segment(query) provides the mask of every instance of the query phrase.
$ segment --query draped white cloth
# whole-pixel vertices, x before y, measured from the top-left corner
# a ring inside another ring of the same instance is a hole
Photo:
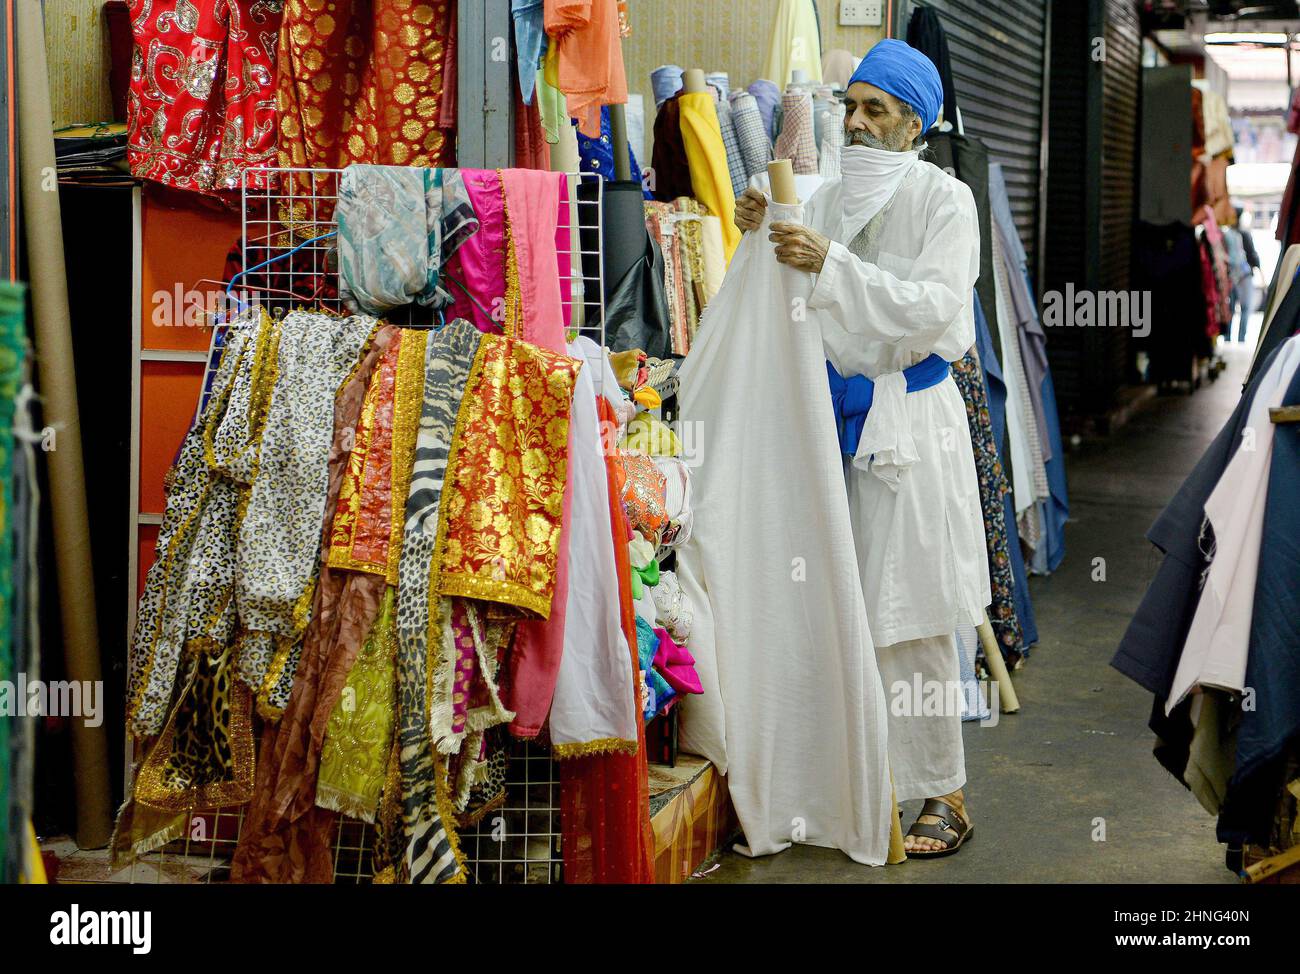
[[[681,417],[700,448],[692,482],[695,515],[692,537],[678,552],[677,577],[696,614],[688,643],[706,692],[685,701],[682,748],[702,754],[725,772],[750,855],[775,854],[796,841],[839,849],[860,863],[882,865],[887,855],[892,805],[888,765],[886,706],[865,611],[820,334],[806,305],[812,277],[776,263],[767,228],[772,220],[803,221],[802,207],[769,203],[763,227],[743,236],[719,293],[707,308],[695,342],[681,370]]]
[[[618,579],[609,514],[607,481],[592,375],[606,367],[603,349],[584,336],[568,346],[568,355],[586,362],[578,376],[572,405],[569,474],[573,487],[569,542],[569,580],[564,647],[549,719],[551,741],[560,752],[582,753],[582,746],[599,750],[619,749],[635,750],[637,743],[637,696],[630,651],[621,628]]]

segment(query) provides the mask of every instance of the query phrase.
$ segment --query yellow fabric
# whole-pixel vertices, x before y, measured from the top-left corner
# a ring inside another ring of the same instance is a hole
[[[640,360],[647,354],[641,349],[631,349],[618,352],[612,352],[609,356],[610,363],[621,388],[630,390],[635,380]]]
[[[768,57],[766,78],[783,88],[790,83],[793,69],[807,70],[809,81],[822,81],[821,54],[817,17],[812,4],[806,0],[782,0],[777,15]]]
[[[713,96],[709,92],[682,93],[679,97],[680,127],[695,196],[713,215],[721,220],[725,255],[728,264],[740,238],[740,232],[734,222],[735,200]]]
[[[651,387],[647,386],[637,390],[633,395],[633,400],[647,409],[654,409],[659,408],[662,404],[662,399],[658,391]]]
[[[682,448],[680,441],[671,428],[649,413],[644,411],[639,413],[629,422],[626,433],[620,445],[624,450],[630,450],[654,456],[681,456]]]
[[[706,302],[711,301],[720,289],[726,268],[720,218],[710,215],[702,218],[701,224],[703,247],[703,260],[705,295]]]

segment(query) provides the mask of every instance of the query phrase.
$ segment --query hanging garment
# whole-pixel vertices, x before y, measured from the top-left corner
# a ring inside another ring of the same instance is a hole
[[[568,189],[565,175],[509,169],[502,173],[514,260],[512,264],[518,279],[519,327],[510,333],[557,356],[566,354],[564,318],[557,272],[558,262],[555,233],[561,197]],[[570,512],[573,490],[570,480],[565,480],[561,526],[556,543],[555,584],[547,619],[520,621],[506,666],[504,706],[515,714],[510,730],[517,737],[537,737],[551,707],[565,642],[570,536],[574,528]],[[569,419],[570,411],[567,401],[559,408],[552,421]]]
[[[461,319],[433,335],[427,346],[423,402],[412,479],[406,503],[397,603],[397,736],[401,807],[401,835],[391,837],[401,848],[381,856],[392,865],[392,873],[376,872],[377,881],[424,883],[462,882],[466,876],[454,827],[445,760],[437,748],[431,728],[436,676],[429,667],[436,659],[454,666],[441,642],[449,622],[450,600],[440,599],[434,581],[447,546],[441,522],[447,502],[444,486],[459,475],[452,453],[463,398],[468,395],[472,367],[485,338]]]
[[[654,840],[649,817],[648,772],[643,722],[636,718],[637,745],[636,754],[614,751],[570,758],[560,762],[560,817],[565,881],[571,883],[648,883],[654,880]],[[637,629],[632,603],[627,540],[631,534],[618,499],[613,459],[608,448],[605,453],[610,532],[615,555],[615,575],[618,581],[621,630],[629,652],[629,666],[637,665],[636,649]],[[613,407],[603,393],[597,400],[598,420],[604,429],[617,422]]]
[[[328,10],[317,0],[285,0],[279,40],[278,79],[279,161],[280,167],[343,168],[352,163],[439,168],[453,162],[455,141],[440,126],[445,58],[455,55],[448,42],[454,13],[453,4],[432,5],[399,0],[336,0]],[[280,216],[290,227],[296,219],[315,223],[329,218],[329,202],[317,198],[321,186],[310,172],[297,173],[280,192],[301,194],[285,203]]]
[[[765,76],[783,87],[791,82],[793,69],[806,70],[809,81],[821,81],[821,50],[816,9],[814,0],[781,0],[776,15],[767,61]]]
[[[681,420],[707,430],[711,443],[692,472],[694,519],[690,540],[677,551],[677,576],[694,612],[689,644],[704,692],[683,702],[682,747],[706,757],[725,773],[750,854],[764,856],[790,847],[796,821],[803,823],[801,842],[840,849],[857,862],[883,865],[888,850],[892,802],[887,759],[885,698],[880,685],[862,595],[825,370],[825,354],[813,321],[793,329],[786,313],[792,299],[808,297],[809,277],[776,262],[767,231],[772,220],[803,222],[803,207],[768,202],[762,227],[745,236],[680,375]],[[798,470],[798,491],[762,472]],[[763,395],[738,397],[734,391],[762,376]],[[737,564],[749,566],[743,578],[734,571]]]
[[[479,344],[457,421],[439,530],[442,556],[428,587],[439,594],[503,603],[544,619],[549,616],[555,587],[565,488],[568,439],[568,410],[580,362],[516,339],[486,334]]]
[[[1202,578],[1209,564],[1202,537],[1205,505],[1241,444],[1262,378],[1278,360],[1276,351],[1247,387],[1232,414],[1180,488],[1149,529],[1145,537],[1165,555],[1110,664],[1157,697],[1159,716],[1164,717],[1163,700],[1167,697],[1199,598]]]
[[[732,118],[742,159],[746,181],[761,172],[766,172],[766,165],[772,158],[772,141],[754,95],[739,90],[731,96],[730,103]]]
[[[544,0],[544,24],[556,57],[556,87],[565,94],[570,115],[578,121],[580,131],[592,137],[599,137],[599,112],[602,105],[626,103],[628,93],[619,30],[616,0]]]
[[[217,4],[194,3],[189,0],[138,0],[132,3],[131,29],[135,39],[128,104],[128,159],[132,175],[184,190],[210,194],[238,194],[245,180],[249,189],[267,189],[272,179],[264,170],[276,156],[276,36],[281,24],[281,5],[260,0],[230,0]]]
[[[793,171],[797,174],[809,174],[818,172],[817,149],[814,133],[811,95],[803,91],[787,91],[782,98],[783,119],[779,135],[775,143],[774,154],[777,159],[791,159]]]
[[[964,401],[950,377],[930,388],[908,393],[902,371],[934,354],[948,362],[960,360],[975,341],[972,292],[978,270],[978,223],[970,190],[926,161],[913,164],[889,204],[846,246],[843,235],[845,181],[850,178],[847,152],[843,179],[827,181],[807,204],[808,224],[833,240],[807,303],[816,312],[826,357],[842,376],[863,375],[875,380],[874,400],[858,452],[846,468],[855,542],[873,640],[879,645],[954,633],[961,622],[979,623],[990,600],[988,566],[979,491]],[[870,452],[886,447],[888,457],[871,460]]]
[[[455,169],[425,169],[403,166],[350,165],[340,176],[337,210],[340,298],[354,312],[379,315],[415,301],[424,306],[443,307],[453,298],[440,280],[444,262],[477,230],[478,224],[460,173]]]
[[[315,798],[317,806],[373,824],[384,781],[388,755],[391,749],[396,709],[394,692],[396,679],[395,585],[386,587],[378,616],[348,674],[345,686],[329,717],[322,744]]]
[[[993,239],[994,255],[993,262],[997,320],[999,326],[1002,354],[1001,370],[1007,391],[1006,408],[1007,455],[1011,463],[1014,510],[1022,536],[1032,551],[1035,539],[1025,534],[1027,519],[1040,495],[1040,481],[1044,493],[1046,489],[1046,471],[1041,459],[1041,441],[1038,436],[1022,360],[1006,282],[1005,267],[1001,257],[999,240],[995,235]]]
[[[384,575],[340,570],[329,565],[327,550],[338,504],[351,462],[355,432],[381,363],[402,334],[391,325],[378,328],[364,355],[333,403],[332,441],[329,448],[327,483],[320,537],[322,565],[313,597],[312,618],[302,639],[302,670],[285,704],[281,722],[263,724],[253,793],[230,868],[234,882],[330,882],[333,877],[332,841],[336,817],[331,809],[316,807],[315,796],[322,743],[329,716],[338,703],[353,663],[378,615],[385,586]],[[406,348],[421,348],[422,342],[410,341]]]
[[[976,464],[988,554],[991,600],[987,613],[996,640],[1004,655],[1016,659],[1023,641],[1023,635],[1015,604],[1015,583],[1009,551],[1004,511],[1004,498],[1009,490],[994,437],[984,376],[977,351],[974,347],[959,361],[952,363],[952,376],[963,396]]]
[[[1264,515],[1267,502],[1274,427],[1268,416],[1269,407],[1280,405],[1300,362],[1300,339],[1294,338],[1285,343],[1257,388],[1247,420],[1247,428],[1253,431],[1249,449],[1239,450],[1227,465],[1203,508],[1214,539],[1213,555],[1164,708],[1168,714],[1191,690],[1201,685],[1240,693],[1244,686],[1252,611],[1259,572]]]
[[[499,333],[502,329],[505,296],[507,292],[507,269],[506,264],[507,234],[504,192],[500,170],[461,169],[462,178],[478,227],[451,256],[443,273],[454,300],[446,313],[448,318],[460,317],[470,321],[481,331]]]
[[[374,318],[295,311],[282,318],[277,348],[275,389],[266,410],[265,427],[257,457],[258,469],[250,489],[236,547],[234,596],[240,623],[239,675],[256,689],[259,709],[265,717],[277,714],[287,702],[303,634],[307,626],[319,562],[317,552],[328,483],[328,467],[335,393],[358,361],[377,324]]]
[[[544,26],[544,0],[511,0],[511,15],[515,40],[516,62],[521,96],[525,105],[532,105],[537,71],[541,66],[542,58],[547,42]]]
[[[1254,842],[1267,825],[1259,825],[1260,809],[1276,795],[1288,753],[1300,732],[1300,611],[1296,598],[1300,590],[1300,562],[1297,558],[1295,539],[1300,536],[1299,509],[1294,500],[1300,479],[1300,425],[1282,423],[1275,428],[1250,633],[1245,685],[1269,689],[1257,695],[1255,710],[1245,715],[1238,732],[1234,775],[1229,784],[1229,796],[1243,795],[1242,812],[1238,813],[1238,802],[1229,800],[1219,824],[1220,833],[1227,827],[1255,833]],[[1300,372],[1295,374],[1281,404],[1300,405]],[[1238,827],[1239,817],[1246,820]]]
[[[222,421],[235,380],[252,376],[255,360],[264,357],[276,330],[271,322],[260,317],[231,325],[207,406],[187,435],[166,480],[166,506],[155,547],[155,553],[137,609],[137,621],[128,658],[126,722],[136,737],[158,736],[167,717],[187,631],[190,577],[188,567],[195,543],[210,495],[210,481],[205,453],[207,430]]]
[[[568,625],[549,717],[549,734],[554,755],[563,759],[618,749],[634,755],[637,749],[636,687],[628,646],[621,629],[617,571],[608,526],[609,501],[601,435],[597,418],[596,393],[590,376],[593,369],[599,374],[604,352],[587,338],[580,338],[567,347],[570,355],[588,363],[579,374],[574,397],[571,447],[569,461],[574,500],[568,597]]]
[[[907,25],[906,43],[925,54],[934,64],[940,75],[943,90],[942,117],[956,128],[960,123],[951,63],[945,30],[938,12],[929,7],[917,7],[913,12]]]

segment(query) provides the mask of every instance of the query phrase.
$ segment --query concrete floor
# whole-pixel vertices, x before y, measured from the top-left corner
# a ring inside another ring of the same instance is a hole
[[[1192,396],[1172,395],[1154,398],[1124,427],[1108,439],[1085,445],[1068,457],[1071,517],[1067,529],[1067,556],[1056,574],[1030,581],[1041,641],[1014,678],[1022,709],[991,727],[965,723],[968,802],[977,828],[971,842],[954,856],[875,869],[857,865],[837,851],[803,846],[756,861],[726,851],[705,883],[976,883],[980,882],[1233,883],[1214,833],[1214,821],[1186,789],[1163,770],[1151,755],[1152,737],[1146,726],[1152,698],[1107,664],[1159,561],[1143,534],[1233,410],[1250,358],[1241,346],[1227,346],[1225,373]],[[1105,559],[1105,581],[1092,581],[1094,559]],[[916,817],[920,802],[904,805],[904,827]],[[1104,819],[1105,841],[1094,840],[1097,819]]]

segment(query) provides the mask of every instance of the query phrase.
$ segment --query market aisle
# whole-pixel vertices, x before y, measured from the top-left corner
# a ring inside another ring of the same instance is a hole
[[[1250,360],[1244,347],[1229,345],[1226,352],[1228,367],[1216,382],[1192,396],[1174,395],[1155,399],[1114,436],[1086,447],[1069,458],[1071,519],[1067,527],[1067,557],[1057,574],[1030,583],[1042,640],[1014,678],[1023,710],[991,727],[965,724],[969,797],[977,829],[971,843],[956,856],[875,869],[858,866],[836,851],[803,846],[759,861],[728,853],[704,882],[842,882],[846,883],[961,882],[1231,883],[1235,879],[1223,866],[1223,847],[1216,842],[1213,818],[1151,757],[1150,696],[1108,666],[1109,660],[1159,561],[1143,534],[1232,411]],[[1093,581],[1094,559],[1104,559],[1105,581]],[[920,803],[904,806],[904,826],[913,820]],[[1100,820],[1104,820],[1105,841],[1094,841]]]

